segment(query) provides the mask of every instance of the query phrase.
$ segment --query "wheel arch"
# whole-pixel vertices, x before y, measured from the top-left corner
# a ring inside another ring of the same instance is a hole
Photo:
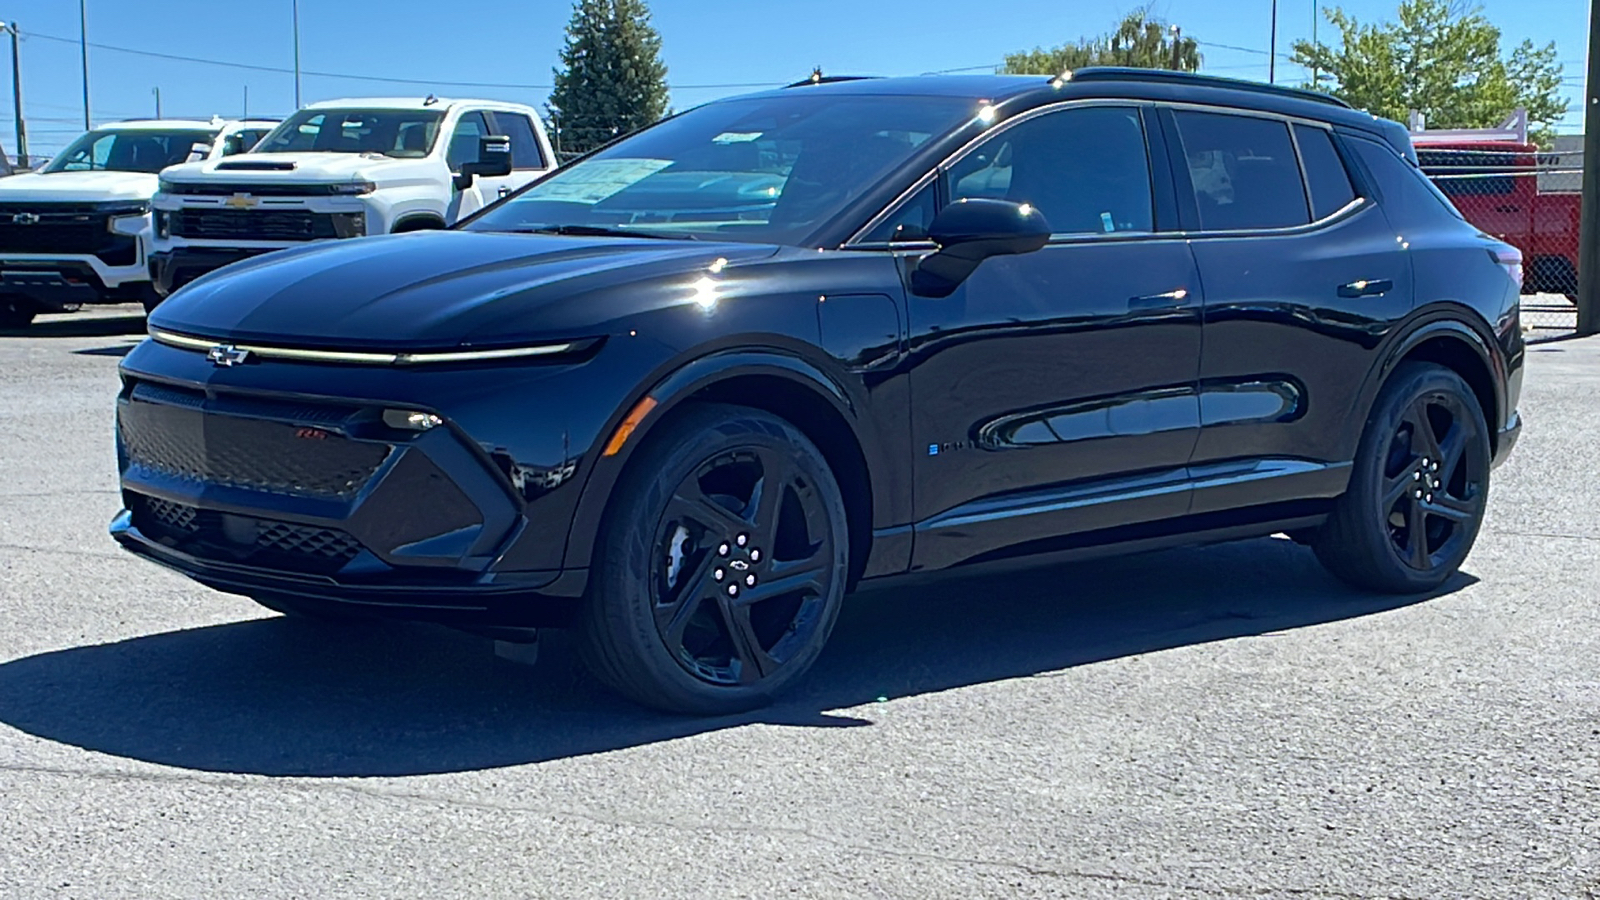
[[[1434,363],[1456,372],[1471,388],[1485,414],[1492,450],[1498,453],[1500,433],[1505,424],[1507,365],[1494,340],[1486,335],[1488,325],[1475,322],[1476,314],[1463,307],[1450,311],[1441,311],[1417,320],[1394,340],[1382,366],[1371,376],[1361,395],[1361,429],[1353,429],[1357,440],[1370,417],[1379,392],[1402,362],[1412,361]]]
[[[444,219],[435,213],[428,212],[404,214],[391,226],[390,233],[395,234],[426,230],[444,230],[447,226]]]
[[[781,352],[741,350],[716,353],[686,363],[634,397],[605,432],[610,439],[631,411],[649,407],[615,455],[600,456],[579,500],[568,545],[566,567],[587,567],[617,482],[646,438],[687,404],[711,402],[753,407],[790,421],[820,449],[837,479],[845,503],[850,543],[850,586],[859,579],[871,548],[875,498],[870,445],[862,440],[858,419],[859,408],[842,384],[804,358]]]

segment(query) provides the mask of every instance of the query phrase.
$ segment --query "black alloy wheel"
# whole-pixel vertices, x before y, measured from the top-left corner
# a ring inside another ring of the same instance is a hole
[[[1435,589],[1455,574],[1468,554],[1479,531],[1488,496],[1491,453],[1487,423],[1476,396],[1456,372],[1433,364],[1407,363],[1398,368],[1379,396],[1361,443],[1349,489],[1312,543],[1320,560],[1338,577],[1363,588],[1390,593],[1417,593]]]
[[[792,425],[765,412],[737,407],[704,405],[692,408],[650,436],[625,474],[602,534],[592,588],[579,629],[584,657],[601,680],[640,703],[671,711],[704,714],[736,712],[762,705],[806,671],[818,655],[836,620],[847,576],[847,531],[842,496],[821,452]]]
[[[0,295],[0,328],[7,329],[19,329],[27,327],[37,315],[38,307],[24,296],[11,294],[9,295]]]

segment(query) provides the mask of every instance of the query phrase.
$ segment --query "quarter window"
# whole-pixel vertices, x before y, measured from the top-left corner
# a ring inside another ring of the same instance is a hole
[[[1056,234],[1094,234],[1153,231],[1153,202],[1145,134],[1138,109],[1118,107],[1088,107],[1045,114],[1000,132],[954,165],[947,174],[952,199],[993,198],[1031,204],[1043,214]]]
[[[935,185],[930,183],[862,237],[862,241],[872,243],[905,242],[925,240],[937,207]]]
[[[1238,230],[1292,227],[1310,222],[1305,188],[1286,122],[1238,115],[1178,111],[1174,113],[1203,230]]]
[[[1296,124],[1295,133],[1310,191],[1314,219],[1322,219],[1334,214],[1356,198],[1356,193],[1343,163],[1328,132],[1324,129]]]
[[[494,114],[495,123],[500,133],[509,136],[514,169],[541,169],[547,166],[530,120],[525,116],[501,112]]]

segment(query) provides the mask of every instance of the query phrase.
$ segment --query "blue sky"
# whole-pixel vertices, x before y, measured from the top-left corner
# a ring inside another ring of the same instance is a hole
[[[1052,45],[1109,30],[1135,3],[1128,0],[920,0],[901,3],[854,0],[654,0],[650,4],[663,39],[675,107],[684,108],[722,96],[805,77],[816,64],[833,74],[908,74],[994,65],[1009,51]],[[305,101],[347,96],[427,94],[493,97],[543,103],[570,12],[568,0],[474,0],[450,5],[431,0],[300,0],[302,71],[302,88]],[[251,111],[282,116],[294,109],[293,77],[285,72],[244,69],[125,53],[109,47],[219,60],[283,71],[292,68],[291,0],[87,0],[93,121],[154,114],[153,89],[159,86],[166,115],[238,115],[248,85]],[[78,4],[72,0],[10,0],[0,14],[15,17],[21,32],[25,110],[33,153],[48,153],[68,141],[82,125]],[[1154,10],[1202,41],[1206,72],[1266,80],[1270,0],[1156,0]],[[1556,40],[1574,110],[1583,82],[1588,4],[1580,0],[1487,0],[1486,15],[1503,30],[1505,47],[1524,39]],[[1279,52],[1311,32],[1313,0],[1279,0]],[[1396,0],[1346,0],[1343,8],[1363,19],[1392,18]],[[0,143],[12,151],[14,127],[5,101]],[[1280,59],[1278,78],[1298,83],[1306,74]],[[1576,131],[1581,123],[1575,111],[1560,130]],[[385,83],[373,77],[416,79],[424,84]],[[457,86],[446,81],[518,86]]]

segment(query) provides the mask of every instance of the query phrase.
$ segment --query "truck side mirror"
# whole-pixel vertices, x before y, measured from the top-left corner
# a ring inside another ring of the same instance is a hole
[[[455,179],[456,189],[465,190],[471,186],[477,176],[494,177],[509,175],[513,170],[510,137],[505,135],[486,135],[479,138],[479,151],[477,160],[463,164],[460,172]]]

